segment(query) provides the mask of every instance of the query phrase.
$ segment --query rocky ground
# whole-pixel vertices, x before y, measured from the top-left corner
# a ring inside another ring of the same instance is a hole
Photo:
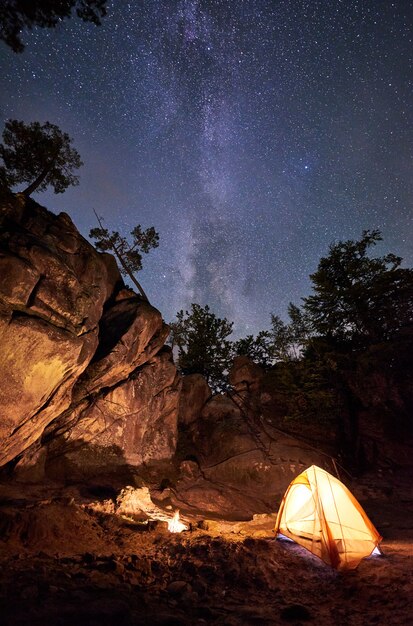
[[[172,516],[171,504],[153,505],[148,514],[148,490],[139,490],[146,514],[138,515],[129,491],[120,496],[103,493],[93,499],[75,487],[55,491],[49,487],[29,488],[3,487],[0,514],[0,623],[7,626],[51,624],[62,625],[165,625],[188,626],[208,624],[225,625],[320,624],[324,625],[411,624],[413,612],[413,583],[411,577],[413,545],[413,500],[406,482],[395,491],[379,482],[359,484],[358,495],[383,537],[382,556],[365,559],[354,572],[338,573],[298,546],[275,539],[273,531],[275,514],[262,513],[247,521],[211,520],[183,513],[189,529],[179,534],[169,533],[166,520]],[[158,521],[148,521],[148,517],[158,517]]]

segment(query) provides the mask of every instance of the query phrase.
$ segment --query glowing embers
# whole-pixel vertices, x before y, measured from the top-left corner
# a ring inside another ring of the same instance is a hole
[[[188,529],[188,527],[183,523],[180,520],[179,510],[177,510],[174,515],[172,519],[168,520],[168,530],[173,533],[178,533]]]

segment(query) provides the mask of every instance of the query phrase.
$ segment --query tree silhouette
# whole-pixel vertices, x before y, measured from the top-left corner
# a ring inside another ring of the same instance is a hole
[[[314,333],[339,344],[351,343],[353,347],[361,347],[391,339],[413,323],[413,270],[400,267],[403,259],[391,253],[381,257],[371,258],[368,253],[382,238],[379,230],[363,231],[361,238],[356,241],[350,240],[333,244],[330,248],[328,256],[321,258],[316,272],[310,276],[313,286],[313,294],[304,299],[304,311]]]
[[[15,52],[21,53],[25,47],[21,39],[22,30],[30,30],[34,27],[40,27],[47,28],[54,27],[63,20],[72,17],[73,9],[77,16],[84,21],[100,25],[100,18],[106,15],[106,0],[3,0],[0,4],[0,38]]]
[[[258,364],[266,369],[268,369],[279,362],[297,361],[301,358],[302,352],[308,337],[308,323],[302,310],[294,304],[290,303],[288,308],[289,320],[288,322],[283,321],[279,315],[271,315],[271,330],[260,331],[256,336],[250,335],[235,342],[234,347],[235,353],[239,355],[245,355]]]
[[[135,226],[131,232],[132,240],[131,245],[126,238],[120,235],[118,231],[110,231],[103,226],[102,219],[94,211],[100,227],[91,229],[89,235],[91,238],[96,240],[95,245],[97,249],[103,252],[112,251],[120,264],[120,270],[122,274],[129,277],[137,288],[142,297],[147,301],[149,301],[144,289],[136,278],[134,274],[142,269],[142,254],[147,253],[153,248],[159,247],[159,235],[153,227],[143,230],[140,225]]]
[[[242,355],[246,356],[259,365],[265,368],[270,368],[274,362],[273,342],[269,331],[260,331],[256,337],[249,335],[236,341],[234,344],[234,351],[236,355]]]
[[[171,324],[173,336],[172,343],[178,347],[178,367],[184,374],[199,373],[203,375],[214,392],[223,391],[227,385],[227,376],[233,354],[233,348],[232,343],[226,339],[232,332],[233,323],[224,318],[218,318],[210,310],[208,304],[204,307],[198,304],[191,304],[191,312],[181,310],[177,314],[177,321]]]
[[[72,140],[67,133],[63,133],[57,126],[48,122],[42,124],[35,122],[29,124],[16,120],[7,120],[3,134],[3,144],[0,144],[0,156],[4,163],[3,176],[10,187],[20,183],[30,183],[22,192],[27,198],[35,191],[45,191],[48,186],[52,186],[55,193],[63,193],[69,185],[78,185],[78,177],[72,172],[83,165],[79,154],[71,145]]]

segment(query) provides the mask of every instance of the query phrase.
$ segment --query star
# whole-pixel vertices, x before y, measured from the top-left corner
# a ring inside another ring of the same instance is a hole
[[[2,46],[0,108],[4,118],[57,123],[71,137],[85,164],[80,173],[80,185],[58,196],[48,192],[34,198],[56,212],[67,211],[85,236],[94,225],[93,207],[104,217],[106,226],[127,235],[134,225],[154,226],[160,235],[160,247],[144,256],[140,281],[167,321],[172,321],[177,310],[190,308],[191,301],[210,305],[213,312],[234,322],[234,338],[269,328],[271,313],[286,318],[289,301],[299,304],[310,291],[310,275],[333,241],[358,238],[364,229],[379,228],[383,235],[383,249],[402,256],[407,267],[413,262],[412,186],[411,182],[413,101],[411,97],[413,57],[411,29],[404,1],[365,0],[320,2],[249,0],[209,2],[194,0],[114,3],[100,27],[89,28],[79,20],[68,20],[55,29],[35,29],[24,34],[25,52],[18,56]]]

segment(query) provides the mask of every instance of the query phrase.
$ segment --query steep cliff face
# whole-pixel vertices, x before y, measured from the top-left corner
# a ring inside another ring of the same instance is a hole
[[[130,290],[126,290],[112,255],[98,253],[80,234],[67,214],[54,215],[33,201],[11,195],[2,202],[0,220],[0,466],[23,455],[18,466],[20,470],[41,457],[43,466],[48,467],[47,459],[52,450],[54,459],[60,450],[64,455],[71,442],[78,450],[82,441],[99,449],[111,447],[125,461],[138,464],[145,460],[171,457],[175,449],[179,380],[168,353],[156,357],[169,333],[160,313]],[[162,437],[156,437],[153,432],[165,421]],[[107,462],[107,454],[102,454],[101,462]],[[61,440],[65,440],[65,447],[59,446]]]
[[[92,399],[84,399],[78,407],[63,419],[60,432],[52,429],[46,449],[47,453],[43,460],[47,474],[59,479],[87,480],[91,476],[119,475],[128,476],[128,468],[152,462],[171,458],[175,451],[177,438],[177,411],[181,381],[171,358],[171,353],[165,349],[150,359],[117,385],[104,389]],[[22,472],[22,463],[17,470]]]

